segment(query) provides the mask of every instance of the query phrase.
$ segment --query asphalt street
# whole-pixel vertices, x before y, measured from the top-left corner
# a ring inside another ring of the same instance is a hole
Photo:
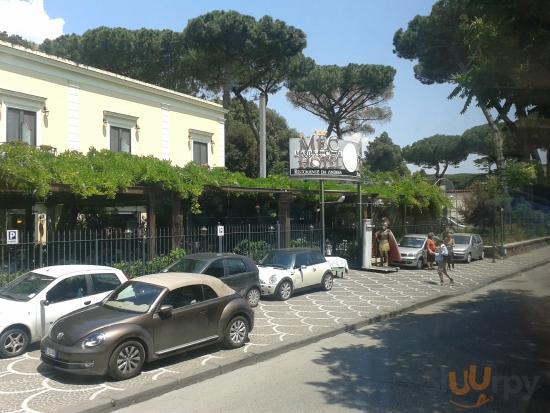
[[[163,411],[186,412],[386,412],[449,412],[470,410],[482,412],[550,412],[550,264],[490,286],[361,330],[332,337],[274,358],[164,395],[118,411],[119,413]]]

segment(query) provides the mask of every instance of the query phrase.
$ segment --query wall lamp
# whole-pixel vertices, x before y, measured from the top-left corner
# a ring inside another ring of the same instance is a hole
[[[44,119],[47,119],[49,115],[50,111],[49,110],[46,106],[45,104],[43,108],[42,107],[42,112]]]

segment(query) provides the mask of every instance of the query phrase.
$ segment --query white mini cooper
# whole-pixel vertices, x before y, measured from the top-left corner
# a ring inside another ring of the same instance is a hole
[[[286,300],[291,297],[293,291],[304,288],[315,287],[319,286],[326,291],[331,290],[333,285],[333,275],[330,264],[326,260],[319,250],[315,249],[295,248],[271,250],[258,265],[261,287],[261,294],[265,296],[273,295],[282,300]]]
[[[17,356],[25,352],[29,344],[38,341],[47,334],[55,321],[61,317],[75,310],[100,302],[113,290],[128,279],[120,270],[111,267],[87,265],[60,265],[36,269],[15,279],[0,289],[0,356],[5,358]]]

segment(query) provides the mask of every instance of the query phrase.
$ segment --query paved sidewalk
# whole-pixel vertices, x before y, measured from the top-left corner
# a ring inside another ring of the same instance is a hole
[[[0,412],[104,411],[115,405],[119,406],[137,401],[259,361],[349,329],[404,312],[453,295],[458,295],[519,271],[550,261],[550,247],[544,247],[494,263],[488,260],[456,265],[456,270],[449,273],[455,278],[455,285],[440,285],[436,270],[402,270],[396,273],[386,274],[357,271],[351,271],[342,279],[337,279],[331,292],[314,291],[298,295],[285,302],[262,300],[256,311],[255,328],[246,347],[229,351],[216,346],[173,357],[148,365],[145,372],[134,379],[122,382],[113,382],[100,379],[85,379],[62,374],[40,365],[38,348],[18,358],[0,361]]]

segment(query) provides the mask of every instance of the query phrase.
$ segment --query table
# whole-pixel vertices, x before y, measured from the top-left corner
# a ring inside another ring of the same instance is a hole
[[[330,265],[334,272],[336,277],[344,278],[343,277],[345,272],[347,273],[349,269],[348,263],[346,259],[340,257],[334,256],[325,256],[326,260]]]

